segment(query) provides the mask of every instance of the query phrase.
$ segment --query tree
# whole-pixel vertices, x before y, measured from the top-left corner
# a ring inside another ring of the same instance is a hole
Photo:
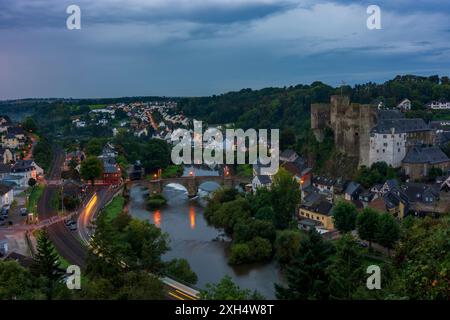
[[[402,232],[402,238],[395,250],[394,260],[396,271],[396,276],[393,282],[392,291],[399,296],[406,297],[413,300],[450,300],[450,271],[449,267],[450,255],[450,220],[448,217],[437,219],[428,217],[423,219],[414,219],[411,226]]]
[[[275,224],[277,228],[282,229],[286,228],[292,220],[294,216],[296,208],[300,201],[300,192],[299,185],[295,179],[284,169],[280,168],[275,176],[274,176],[271,190],[272,202],[275,213]]]
[[[21,300],[40,299],[45,298],[45,294],[41,291],[37,285],[36,280],[29,271],[21,266],[15,261],[6,261],[0,260],[0,300]]]
[[[25,131],[32,132],[36,132],[38,128],[34,120],[30,117],[26,117],[24,121],[22,122],[22,126]]]
[[[170,150],[169,146],[166,141],[159,139],[150,139],[143,147],[142,154],[143,162],[143,166],[147,173],[157,171],[155,170],[166,168],[170,163]]]
[[[352,203],[344,201],[339,201],[333,209],[333,221],[335,228],[341,232],[341,233],[345,233],[350,232],[355,229],[356,224],[357,210],[355,206]]]
[[[191,284],[196,284],[198,280],[196,273],[192,271],[188,262],[186,259],[173,259],[167,263],[166,272],[169,276],[171,276],[175,278]]]
[[[124,231],[124,239],[127,244],[123,253],[127,264],[132,270],[139,270],[143,269],[156,273],[160,273],[163,269],[164,265],[160,257],[169,250],[168,239],[168,235],[164,233],[157,227],[147,221],[141,221],[134,219],[132,219]]]
[[[378,227],[375,235],[375,239],[377,243],[389,249],[389,250],[393,248],[395,244],[398,240],[400,236],[400,228],[398,223],[392,215],[388,213],[384,213],[379,216]]]
[[[266,239],[261,237],[256,237],[247,243],[250,249],[251,255],[251,262],[261,262],[269,260],[272,254],[272,246],[269,240]]]
[[[143,271],[133,271],[125,274],[122,279],[122,284],[116,297],[121,300],[125,299],[128,300],[161,300],[165,298],[164,293],[164,287],[162,282],[155,276],[150,274]]]
[[[274,222],[275,214],[275,213],[272,207],[270,206],[265,206],[258,209],[254,217],[260,220],[264,220],[267,221]]]
[[[28,185],[33,188],[36,184],[36,179],[32,178],[31,177],[28,181]]]
[[[352,298],[355,291],[362,284],[364,279],[363,260],[359,247],[351,235],[347,233],[342,238],[337,241],[336,248],[336,254],[331,264],[328,269],[328,272],[330,276],[330,289],[331,297],[337,299],[344,299],[348,300]]]
[[[86,153],[88,156],[95,157],[99,155],[102,151],[103,147],[105,143],[105,139],[101,138],[91,138],[88,142],[85,147]]]
[[[287,128],[283,130],[280,137],[280,143],[281,141],[280,149],[283,150],[288,149],[286,148],[291,148],[296,145],[296,138],[295,131],[291,128]]]
[[[45,278],[47,293],[47,298],[52,299],[54,289],[59,281],[64,277],[65,271],[60,267],[60,263],[59,256],[49,238],[46,230],[45,229],[39,232],[37,239],[37,252],[34,258],[34,263],[32,267],[33,270],[36,275],[41,276]]]
[[[328,287],[329,279],[327,269],[330,264],[330,257],[333,252],[333,247],[328,243],[324,241],[317,231],[311,230],[306,238],[301,240],[299,252],[294,258],[286,270],[286,275],[288,286],[287,288],[275,283],[276,295],[278,299],[298,299],[302,300],[311,299],[327,299],[329,295],[329,291]]]
[[[298,252],[299,252],[302,235],[298,230],[291,230],[287,229],[287,230],[278,231],[274,245],[275,255],[276,259],[282,264],[285,265],[289,264]]]
[[[236,223],[233,230],[233,240],[236,242],[245,242],[249,241],[258,236],[267,239],[271,242],[275,239],[276,234],[275,232],[275,228],[272,222],[256,219],[250,219],[248,220],[241,220]]]
[[[253,290],[253,292],[247,289],[242,289],[233,282],[230,276],[226,275],[220,282],[216,284],[207,284],[205,290],[201,290],[200,295],[200,299],[205,300],[260,300],[264,298],[257,292]]]
[[[237,243],[239,244],[234,244],[231,248],[229,260],[229,264],[236,265],[248,263],[252,260],[251,257],[252,252],[251,254],[250,246],[246,243]]]
[[[369,241],[369,248],[371,248],[372,243],[375,239],[378,228],[379,216],[378,212],[370,208],[366,208],[357,216],[356,225],[358,234],[361,239]]]
[[[103,165],[101,161],[96,157],[90,156],[92,157],[89,157],[81,163],[80,174],[82,178],[88,181],[91,181],[92,185],[94,185],[96,179],[101,177],[103,173]]]

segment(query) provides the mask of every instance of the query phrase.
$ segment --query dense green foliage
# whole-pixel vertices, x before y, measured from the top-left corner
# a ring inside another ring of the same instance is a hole
[[[151,194],[148,199],[147,201],[147,205],[149,209],[156,209],[160,208],[166,204],[168,202],[162,194]]]
[[[49,142],[45,139],[41,139],[41,140],[37,142],[33,149],[33,157],[37,164],[38,164],[46,173],[50,167],[52,160],[52,151],[53,149]]]
[[[378,184],[383,183],[387,180],[392,179],[397,179],[398,175],[397,170],[388,165],[384,162],[378,162],[372,164],[370,168],[363,166],[358,170],[357,177],[356,179],[363,187],[368,188],[378,183]]]
[[[237,286],[232,280],[229,276],[225,276],[219,283],[215,284],[207,284],[205,290],[201,290],[200,295],[201,300],[260,300],[264,298],[261,295],[255,291],[253,292],[247,289],[242,289]]]
[[[301,240],[299,250],[287,268],[286,275],[288,286],[287,288],[277,284],[275,285],[277,298],[282,299],[298,299],[302,300],[311,299],[326,299],[329,295],[329,277],[327,270],[330,264],[333,251],[333,247],[329,242],[325,242],[317,232],[314,230],[309,232],[307,237]]]
[[[205,218],[215,226],[222,228],[234,238],[229,258],[230,264],[239,264],[266,261],[272,258],[277,229],[282,230],[288,228],[293,224],[296,206],[300,200],[299,185],[287,171],[281,168],[274,177],[274,181],[270,190],[263,188],[259,189],[256,193],[243,196],[233,189],[221,189],[215,192],[205,211]],[[285,245],[279,244],[279,250],[290,251]],[[286,260],[287,253],[282,252],[280,260]],[[290,245],[295,246],[295,242]]]
[[[91,181],[92,185],[94,185],[95,181],[95,179],[97,179],[101,177],[103,173],[103,164],[100,159],[94,156],[90,156],[85,160],[81,163],[80,173],[81,177],[87,181]]]
[[[35,275],[43,277],[46,295],[47,299],[52,299],[55,289],[60,281],[64,277],[65,271],[61,269],[60,263],[59,256],[55,248],[49,238],[46,229],[40,231],[37,237],[37,251],[34,258],[34,263],[32,267],[32,270]]]
[[[350,232],[355,229],[356,225],[356,220],[358,212],[354,204],[350,202],[344,201],[339,201],[333,208],[333,221],[334,227],[342,233]]]
[[[192,271],[188,262],[186,259],[172,259],[167,263],[166,270],[166,274],[171,277],[179,281],[185,282],[189,284],[196,284],[198,280],[197,275]]]

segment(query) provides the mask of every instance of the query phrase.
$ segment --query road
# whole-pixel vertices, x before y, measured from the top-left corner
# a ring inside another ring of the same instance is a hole
[[[111,188],[103,186],[96,186],[92,192],[92,196],[87,198],[88,200],[82,204],[82,208],[77,221],[77,227],[78,231],[71,231],[65,226],[64,222],[58,222],[47,227],[47,231],[51,240],[55,246],[60,255],[70,263],[77,265],[83,270],[85,270],[87,253],[87,246],[91,239],[91,223],[97,211],[105,205],[113,196],[114,192]],[[197,291],[174,280],[167,277],[161,278],[167,293],[167,298],[181,300],[196,300],[198,295]],[[52,195],[58,190],[59,186],[55,183],[47,185],[38,204],[38,212],[40,219],[47,219],[57,214],[51,204]],[[52,168],[47,177],[47,181],[58,181],[61,177],[61,170],[64,159],[64,154],[59,150],[55,156]]]

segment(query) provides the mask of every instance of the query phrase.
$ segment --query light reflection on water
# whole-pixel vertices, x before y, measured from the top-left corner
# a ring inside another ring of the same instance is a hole
[[[151,211],[145,207],[147,190],[140,186],[135,185],[130,189],[130,215],[142,220],[148,220],[160,228],[169,235],[171,250],[163,256],[164,261],[176,258],[185,258],[199,278],[196,287],[204,288],[207,283],[217,283],[225,275],[229,275],[241,287],[258,291],[268,298],[274,298],[274,289],[273,282],[280,282],[280,275],[275,263],[250,265],[232,267],[228,263],[229,242],[214,241],[223,232],[209,225],[203,215],[204,207],[206,202],[203,198],[208,196],[208,191],[200,190],[197,198],[189,200],[186,189],[179,185],[169,185],[163,190],[163,194],[168,201],[167,205],[159,210]],[[201,188],[210,191],[217,189],[218,185],[210,182],[202,184]]]

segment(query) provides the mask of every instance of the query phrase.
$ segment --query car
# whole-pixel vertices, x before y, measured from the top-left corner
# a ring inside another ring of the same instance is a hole
[[[362,241],[359,241],[357,242],[360,247],[364,248],[368,247],[368,244],[366,242]]]
[[[77,226],[76,223],[72,223],[74,224],[70,224],[68,227],[70,231],[76,231],[77,230]]]
[[[28,212],[27,208],[20,208],[20,214],[21,216],[25,216],[29,213]]]
[[[64,220],[65,225],[68,226],[73,225],[71,224],[76,224],[74,220],[70,219],[65,219],[67,220]]]

